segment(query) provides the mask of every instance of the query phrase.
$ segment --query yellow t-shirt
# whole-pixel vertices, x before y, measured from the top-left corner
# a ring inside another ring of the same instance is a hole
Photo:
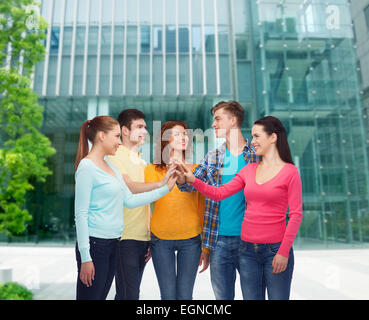
[[[124,207],[123,208],[124,225],[121,239],[127,239],[143,241],[150,241],[150,232],[149,228],[150,220],[150,215],[149,204],[132,209]],[[121,145],[114,156],[108,156],[107,160],[117,168],[120,173],[127,174],[132,181],[137,182],[145,182],[144,171],[147,163],[141,159],[141,153],[136,153]]]
[[[193,192],[189,193],[180,191],[176,185],[175,185],[171,192],[167,194],[155,202],[154,211],[152,215],[150,226],[152,233],[160,239],[169,240],[173,240],[188,239],[196,236],[200,234],[202,230],[204,210],[205,200],[203,196],[197,192]],[[167,169],[157,169],[153,163],[145,167],[145,183],[163,180]]]

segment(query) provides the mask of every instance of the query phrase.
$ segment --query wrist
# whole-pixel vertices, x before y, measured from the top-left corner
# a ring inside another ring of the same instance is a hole
[[[194,176],[192,177],[188,179],[187,178],[187,182],[192,184],[193,183],[195,182],[195,177]]]

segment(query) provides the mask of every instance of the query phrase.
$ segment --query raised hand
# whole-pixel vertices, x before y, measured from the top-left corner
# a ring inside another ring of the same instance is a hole
[[[173,174],[175,175],[171,175],[168,180],[167,182],[167,186],[170,191],[172,190],[176,183],[177,179],[177,175]]]
[[[166,167],[168,168],[168,169],[163,180],[160,181],[160,187],[166,184],[167,184],[168,181],[170,177],[176,175],[176,167],[174,165],[170,165]]]
[[[195,181],[195,177],[190,169],[185,165],[181,163],[177,163],[179,164],[176,164],[177,172],[176,170],[177,175],[182,176],[184,176],[186,180],[188,183],[192,183]],[[182,177],[181,179],[183,179]]]

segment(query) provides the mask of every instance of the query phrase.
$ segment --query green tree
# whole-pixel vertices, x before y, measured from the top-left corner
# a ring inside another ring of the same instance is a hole
[[[34,188],[30,181],[39,181],[44,182],[47,175],[52,173],[46,166],[47,158],[56,153],[48,138],[39,131],[43,121],[43,109],[38,103],[38,98],[31,86],[31,79],[35,65],[43,59],[45,54],[44,43],[47,25],[45,21],[39,14],[39,3],[33,0],[1,0],[0,5],[0,233],[5,233],[9,235],[24,232],[27,223],[32,217],[25,206],[25,199],[26,193]]]

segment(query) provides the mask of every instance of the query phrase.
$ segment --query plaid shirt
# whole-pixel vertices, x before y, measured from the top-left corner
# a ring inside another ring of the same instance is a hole
[[[194,176],[208,184],[217,187],[222,184],[222,172],[224,160],[224,156],[226,151],[226,144],[224,143],[218,148],[207,153],[195,170],[194,172]],[[212,200],[206,197],[205,204],[204,220],[202,236],[202,244],[203,248],[213,249],[217,241],[219,225],[219,221],[218,214],[220,202]],[[261,157],[256,155],[254,150],[251,146],[247,139],[243,151],[243,156],[246,162],[246,164],[260,161]],[[196,191],[192,185],[186,183],[177,186],[182,191],[189,192]]]

